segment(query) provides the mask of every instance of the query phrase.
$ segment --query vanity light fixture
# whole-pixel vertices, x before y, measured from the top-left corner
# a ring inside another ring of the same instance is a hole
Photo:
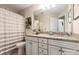
[[[46,10],[51,9],[49,8],[55,7],[55,4],[42,4],[41,7],[41,9]]]

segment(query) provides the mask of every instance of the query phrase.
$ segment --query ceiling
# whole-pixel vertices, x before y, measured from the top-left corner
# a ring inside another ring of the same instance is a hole
[[[32,5],[33,4],[2,4],[7,7],[15,10],[18,11],[28,7]]]
[[[50,10],[47,10],[54,14],[59,14],[65,10],[68,6],[68,4],[56,4],[54,8],[53,6]],[[23,9],[33,5],[34,4],[2,4],[5,6],[9,8],[17,11],[17,12]],[[44,11],[45,13],[45,11],[41,9],[36,11],[35,10],[35,14],[39,14],[43,12]]]
[[[36,11],[35,14],[35,15],[39,15],[40,14],[48,11],[49,12],[53,14],[59,14],[63,12],[67,9],[68,5],[69,4],[56,4],[55,7],[53,7],[48,10],[43,10],[41,9]]]

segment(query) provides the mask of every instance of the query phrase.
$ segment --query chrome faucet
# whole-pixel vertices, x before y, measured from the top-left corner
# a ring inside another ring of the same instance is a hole
[[[73,34],[70,32],[71,33],[65,32],[65,35],[70,36]]]

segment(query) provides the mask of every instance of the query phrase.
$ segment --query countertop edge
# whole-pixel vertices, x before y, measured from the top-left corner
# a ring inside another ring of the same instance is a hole
[[[79,43],[79,40],[76,39],[76,38],[74,39],[73,38],[63,38],[63,37],[60,37],[60,38],[59,37],[53,37],[53,36],[52,37],[46,37],[47,36],[29,35],[27,34],[25,36],[29,36],[29,37],[46,38],[46,39],[51,39],[51,40],[59,40],[59,41],[61,40],[62,41],[76,42],[76,43]],[[75,39],[76,39],[76,40]]]

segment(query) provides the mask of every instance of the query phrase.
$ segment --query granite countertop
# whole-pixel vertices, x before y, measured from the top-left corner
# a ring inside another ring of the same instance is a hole
[[[54,41],[54,39],[58,40],[71,41],[75,42],[79,42],[79,36],[75,36],[71,35],[73,36],[60,35],[57,35],[53,34],[55,35],[43,34],[37,34],[39,35],[33,34],[26,34],[26,36],[36,37],[43,38],[53,39]]]

